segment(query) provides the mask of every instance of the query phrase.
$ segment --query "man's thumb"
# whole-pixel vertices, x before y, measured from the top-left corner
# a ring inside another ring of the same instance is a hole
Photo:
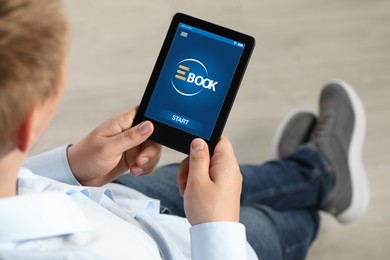
[[[188,182],[191,182],[193,180],[201,181],[206,179],[205,178],[209,179],[209,173],[210,159],[208,147],[205,141],[199,138],[192,140],[189,159],[189,171]]]
[[[133,127],[129,129],[128,129],[117,135],[112,139],[112,142],[117,150],[119,149],[122,153],[137,146],[146,141],[147,139],[152,133],[154,129],[153,124],[149,121],[145,121]]]

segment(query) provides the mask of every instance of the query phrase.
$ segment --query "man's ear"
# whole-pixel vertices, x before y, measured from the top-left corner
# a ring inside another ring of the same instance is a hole
[[[16,143],[18,149],[23,152],[27,152],[27,151],[30,147],[34,141],[35,132],[35,126],[37,122],[37,118],[38,110],[35,106],[33,109],[28,112],[28,113],[22,121],[18,129],[17,135],[16,138],[17,138]]]

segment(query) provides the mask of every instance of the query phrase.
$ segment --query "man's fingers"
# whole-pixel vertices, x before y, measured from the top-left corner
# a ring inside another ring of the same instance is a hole
[[[150,141],[146,141],[146,142],[142,144],[140,150],[138,154],[136,154],[137,158],[135,160],[135,164],[131,168],[133,169],[130,169],[132,174],[137,176],[146,174],[152,172],[155,168],[158,163],[161,156],[162,146],[159,144]]]
[[[189,167],[189,157],[186,157],[181,163],[179,168],[179,172],[177,176],[177,181],[179,184],[182,183],[187,182]]]
[[[212,157],[213,164],[217,164],[221,163],[222,164],[226,164],[226,162],[235,163],[236,159],[232,145],[226,137],[222,136],[220,140],[216,146],[214,150],[214,153]]]
[[[233,173],[239,173],[239,168],[235,154],[232,146],[228,139],[224,137],[222,137],[215,148],[214,153],[211,159],[211,167],[210,176],[214,182],[218,182],[219,180],[224,181],[228,179],[227,177]]]
[[[142,144],[141,152],[139,154],[136,159],[136,163],[137,165],[146,169],[153,167],[157,164],[161,155],[162,147],[161,145],[154,142],[148,141],[146,141],[146,142]]]
[[[186,186],[188,176],[189,166],[189,157],[185,158],[180,165],[179,170],[177,177],[177,181],[179,185],[179,192],[182,197],[183,197]]]

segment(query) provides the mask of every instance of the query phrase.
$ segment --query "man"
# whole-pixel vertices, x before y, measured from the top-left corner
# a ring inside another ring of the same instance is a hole
[[[311,113],[296,113],[285,122],[277,140],[277,149],[280,160],[261,165],[238,165],[232,147],[226,137],[222,137],[210,159],[207,144],[199,138],[192,141],[190,156],[179,165],[164,166],[151,175],[136,178],[129,175],[120,176],[129,170],[133,176],[146,175],[154,171],[160,157],[161,146],[146,140],[153,131],[153,124],[149,120],[131,128],[136,109],[118,115],[99,126],[77,144],[64,146],[46,153],[26,159],[28,151],[46,129],[64,90],[66,79],[66,59],[68,43],[68,33],[60,2],[56,0],[5,0],[0,2],[0,208],[0,259],[7,259],[190,259],[303,259],[318,230],[320,209],[333,214],[340,221],[346,223],[352,222],[362,215],[368,204],[368,189],[361,160],[361,153],[365,127],[363,107],[355,92],[344,82],[338,81],[328,84],[322,92],[318,119]]]

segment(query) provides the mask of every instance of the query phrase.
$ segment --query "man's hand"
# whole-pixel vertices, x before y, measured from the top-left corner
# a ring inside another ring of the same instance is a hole
[[[242,178],[237,161],[230,143],[226,138],[222,137],[215,149],[213,155],[210,160],[208,147],[204,140],[200,139],[195,139],[191,144],[190,156],[182,162],[177,179],[180,187],[180,193],[184,198],[184,206],[187,218],[192,225],[208,222],[225,221],[239,222],[240,199],[242,183]]]
[[[143,122],[138,125],[131,127],[136,111],[136,107],[131,110],[115,116],[96,128],[82,140],[68,149],[68,159],[72,170],[75,176],[81,184],[92,186],[101,186],[115,179],[128,170],[134,175],[144,175],[154,170],[160,158],[161,152],[161,146],[147,140],[154,130],[153,125],[150,121]]]

